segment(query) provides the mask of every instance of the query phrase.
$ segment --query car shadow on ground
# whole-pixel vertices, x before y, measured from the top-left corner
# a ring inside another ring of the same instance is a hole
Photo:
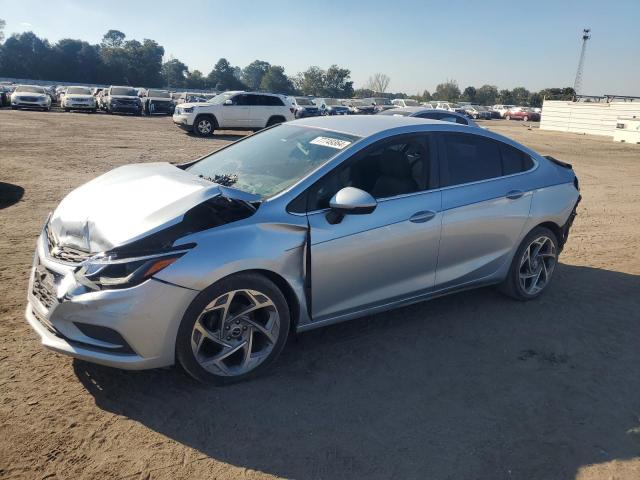
[[[25,191],[23,187],[16,185],[4,182],[0,182],[0,209],[8,207],[17,203],[21,200],[23,196]]]
[[[240,139],[244,138],[254,133],[249,131],[238,133],[230,133],[228,132],[222,133],[222,131],[216,131],[214,134],[206,137],[201,137],[193,133],[189,132],[187,133],[190,137],[208,140],[214,140],[221,141],[219,140],[230,141],[236,141]]]
[[[640,276],[584,267],[559,265],[554,283],[541,299],[526,303],[515,302],[490,289],[470,291],[303,334],[291,341],[269,375],[224,388],[201,386],[177,369],[127,373],[78,361],[73,365],[77,376],[102,409],[136,420],[149,428],[220,461],[289,478],[379,478],[574,479],[580,467],[639,455],[640,369]]]

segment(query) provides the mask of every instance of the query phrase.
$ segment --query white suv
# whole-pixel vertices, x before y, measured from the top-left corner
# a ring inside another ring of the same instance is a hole
[[[212,135],[215,129],[231,130],[235,129],[248,130],[257,130],[282,122],[293,120],[295,109],[286,101],[284,96],[274,94],[262,93],[233,91],[220,94],[206,102],[200,103],[182,103],[176,107],[173,117],[174,123],[179,127],[200,136]]]

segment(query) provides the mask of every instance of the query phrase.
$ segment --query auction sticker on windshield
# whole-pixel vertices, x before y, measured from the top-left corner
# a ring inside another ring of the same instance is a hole
[[[343,149],[352,143],[352,142],[339,139],[331,138],[329,137],[319,136],[308,143],[316,145],[324,146],[336,149]]]

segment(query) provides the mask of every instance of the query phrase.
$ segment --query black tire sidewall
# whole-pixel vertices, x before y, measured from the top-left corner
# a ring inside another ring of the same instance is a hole
[[[285,345],[290,327],[290,320],[289,307],[283,294],[275,284],[262,275],[249,273],[241,273],[222,279],[204,290],[194,299],[185,312],[179,328],[176,340],[176,359],[187,373],[199,381],[216,385],[223,385],[242,381],[258,375],[269,367],[277,358]],[[280,330],[276,344],[267,358],[253,370],[239,376],[227,377],[210,373],[200,366],[194,356],[191,347],[191,335],[194,323],[204,308],[217,297],[229,291],[240,289],[251,289],[264,293],[275,303],[280,319]]]

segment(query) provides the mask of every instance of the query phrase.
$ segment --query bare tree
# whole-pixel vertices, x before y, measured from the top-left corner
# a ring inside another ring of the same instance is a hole
[[[381,94],[385,92],[390,82],[390,77],[385,74],[381,73],[376,73],[371,77],[370,77],[367,84],[367,88],[377,93]]]
[[[0,20],[0,41],[1,43],[4,39],[5,38],[4,33],[3,31],[6,24],[5,20],[1,19]]]

